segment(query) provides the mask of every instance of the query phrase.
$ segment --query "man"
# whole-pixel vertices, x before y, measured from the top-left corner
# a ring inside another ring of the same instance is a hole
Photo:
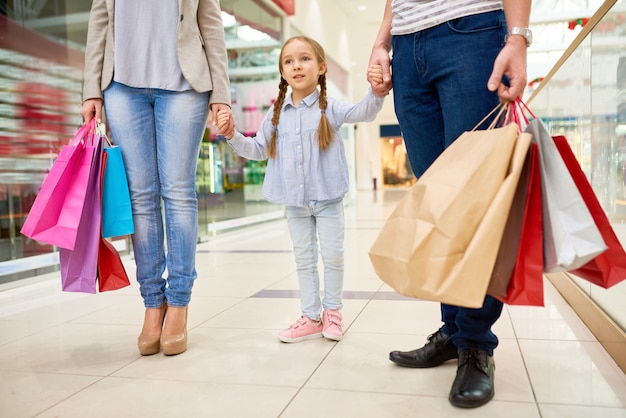
[[[381,64],[383,71],[379,76],[368,74],[368,80],[377,95],[388,93],[393,85],[395,111],[403,134],[412,168],[418,179],[444,149],[463,132],[471,129],[500,102],[512,101],[521,96],[526,84],[526,50],[533,39],[528,28],[531,0],[387,0],[382,23],[372,49],[369,65]],[[435,367],[449,360],[458,359],[457,373],[449,394],[449,401],[457,407],[472,408],[486,404],[494,397],[494,369],[493,352],[499,341],[490,329],[502,313],[502,303],[488,295],[480,309],[473,309],[441,304],[442,327],[429,337],[425,346],[411,351],[392,351],[389,359],[400,366],[419,368]]]

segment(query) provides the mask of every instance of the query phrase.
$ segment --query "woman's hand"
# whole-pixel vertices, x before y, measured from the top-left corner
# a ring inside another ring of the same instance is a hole
[[[93,118],[95,118],[96,122],[101,123],[102,121],[102,116],[103,100],[100,98],[92,98],[84,101],[81,110],[81,114],[85,123],[89,122]]]

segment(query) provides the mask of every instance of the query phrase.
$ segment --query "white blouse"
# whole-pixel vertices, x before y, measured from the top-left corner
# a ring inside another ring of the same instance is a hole
[[[183,76],[178,62],[176,45],[177,37],[177,27],[179,19],[178,0],[116,0],[115,5],[115,16],[114,33],[115,45],[114,80],[131,87],[142,88],[152,88],[176,91],[182,91],[192,89]]]

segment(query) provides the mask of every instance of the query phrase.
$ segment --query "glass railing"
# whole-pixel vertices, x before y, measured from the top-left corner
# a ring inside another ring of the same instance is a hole
[[[526,101],[533,112],[545,121],[552,134],[566,136],[580,164],[591,183],[620,241],[626,244],[626,6],[624,2],[606,1],[589,21],[555,66]],[[570,279],[622,329],[626,331],[626,280],[606,290],[572,275]]]

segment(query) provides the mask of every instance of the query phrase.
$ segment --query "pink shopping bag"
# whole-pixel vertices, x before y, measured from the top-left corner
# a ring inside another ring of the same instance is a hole
[[[74,249],[78,227],[84,204],[91,157],[83,155],[85,150],[85,143],[90,131],[94,131],[96,123],[90,122],[82,126],[69,144],[63,146],[43,184],[32,206],[20,232],[29,238],[63,248]]]

